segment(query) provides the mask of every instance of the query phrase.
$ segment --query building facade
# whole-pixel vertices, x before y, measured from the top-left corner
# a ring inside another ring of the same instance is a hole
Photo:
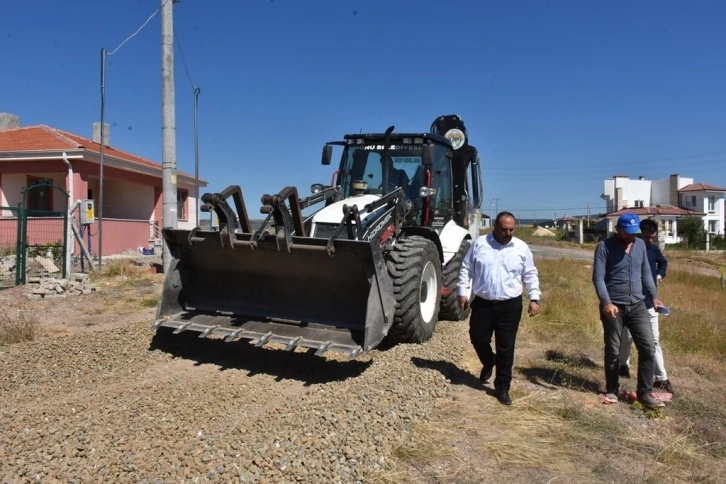
[[[103,217],[103,255],[111,255],[159,244],[163,213],[162,194],[162,165],[110,145],[110,127],[104,125],[103,208],[99,206],[101,182],[100,163],[101,140],[99,123],[94,123],[92,139],[44,125],[21,127],[17,116],[0,113],[0,207],[16,208],[22,201],[24,188],[37,183],[42,186],[27,192],[26,209],[37,211],[62,211],[77,201],[94,200],[95,215]],[[197,225],[197,205],[193,175],[176,171],[178,228],[189,229]],[[90,224],[88,231],[92,256],[98,253],[97,228]],[[6,208],[0,215],[0,224],[13,224],[14,212]],[[62,192],[44,185],[53,185],[63,189],[71,196],[69,201]],[[13,231],[0,230],[4,238],[12,237]],[[199,179],[200,189],[208,184],[207,180]],[[14,241],[0,240],[0,246],[8,245]],[[74,247],[73,254],[79,254],[80,247]],[[74,218],[78,226],[77,212]]]
[[[636,213],[642,218],[651,218],[659,223],[661,237],[666,244],[680,243],[678,232],[678,219],[688,216],[699,216],[703,221],[704,230],[713,235],[724,235],[724,218],[725,214],[724,201],[725,188],[703,183],[694,183],[694,179],[675,174],[666,179],[648,180],[641,176],[635,180],[623,175],[616,175],[611,179],[604,180],[604,191],[601,197],[606,201],[608,225],[608,230],[613,231],[617,219],[622,213],[629,212]]]

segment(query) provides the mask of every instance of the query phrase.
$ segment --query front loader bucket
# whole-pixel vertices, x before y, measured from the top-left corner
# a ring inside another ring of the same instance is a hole
[[[274,244],[256,245],[250,233],[223,234],[211,231],[164,229],[163,234],[172,256],[153,328],[166,327],[177,328],[175,332],[194,331],[201,333],[200,338],[215,334],[226,336],[227,342],[242,338],[255,340],[258,346],[271,342],[284,344],[288,351],[298,346],[317,349],[316,355],[332,350],[347,353],[351,359],[376,347],[388,332],[395,308],[392,284],[379,249],[367,241],[335,240],[332,256],[327,249],[328,239],[293,236],[289,251]]]

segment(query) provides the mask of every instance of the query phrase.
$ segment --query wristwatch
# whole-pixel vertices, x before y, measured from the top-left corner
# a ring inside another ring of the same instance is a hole
[[[540,304],[540,300],[538,299],[533,299],[529,301],[532,302],[533,302],[539,305]]]

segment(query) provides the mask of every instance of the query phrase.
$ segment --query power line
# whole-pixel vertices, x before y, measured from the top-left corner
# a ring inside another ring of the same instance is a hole
[[[682,167],[684,163],[670,164],[660,164],[656,166],[648,168],[643,168],[631,163],[624,167],[620,167],[610,164],[599,167],[577,166],[570,168],[549,169],[543,172],[536,172],[531,169],[519,169],[515,168],[509,169],[499,168],[492,166],[487,172],[497,174],[517,175],[524,173],[541,176],[581,175],[591,175],[601,173],[605,170],[616,171],[652,171],[664,169],[674,169]],[[699,162],[698,165],[704,165],[708,166],[716,164],[723,166],[724,159],[712,160]]]
[[[104,48],[101,49],[101,85],[100,83],[101,99],[100,128],[99,173],[99,192],[98,215],[98,258],[99,268],[103,263],[103,215],[104,191],[104,185],[105,125],[105,79],[106,57],[114,54],[120,50],[126,43],[136,36],[169,1],[175,2],[177,0],[165,0],[163,4],[152,12],[152,13],[140,27],[119,44],[116,48],[109,52]]]
[[[580,207],[573,207],[541,208],[527,208],[511,207],[507,207],[507,210],[511,211],[532,212],[540,212],[544,211],[549,212],[553,212],[555,211],[560,212],[580,210],[586,211],[589,208],[586,206],[582,206]],[[603,206],[590,206],[589,209],[590,211],[599,209],[606,210],[607,208]]]
[[[123,41],[117,48],[112,51],[107,53],[108,56],[115,54],[120,48],[139,33],[150,21],[156,14],[158,14],[164,4],[165,5],[168,1],[174,1],[172,0],[166,0],[163,5],[162,5],[155,10],[138,29]]]
[[[546,184],[553,186],[561,182],[572,183],[572,182],[599,181],[613,181],[612,176],[592,176],[570,175],[558,175],[554,178],[543,179],[546,175],[530,173],[531,177],[527,177],[523,174],[506,174],[490,173],[483,170],[483,174],[491,182],[492,180],[504,183],[529,183]],[[689,175],[684,178],[695,178],[693,175],[718,171],[723,172],[723,161],[721,166],[710,168],[702,168],[694,167],[688,169]],[[662,180],[668,178],[668,176],[662,176],[652,175],[646,181]],[[638,181],[633,178],[630,178],[631,181]]]
[[[198,100],[201,89],[193,82],[183,50],[181,42],[175,28],[174,31],[174,37],[179,48],[179,52],[181,56],[186,76],[193,91],[194,99],[194,141],[195,163],[195,201],[196,199],[195,222],[198,227],[199,225],[199,159],[198,136]]]
[[[669,157],[644,159],[630,161],[608,162],[595,162],[591,164],[593,166],[583,166],[582,168],[591,169],[600,166],[611,168],[623,167],[624,169],[633,168],[637,165],[639,166],[651,164],[657,164],[662,167],[662,162],[684,160],[726,154],[726,151],[715,151],[713,152]],[[565,165],[554,165],[546,162],[539,163],[547,167],[548,171],[557,170],[572,171],[573,167]],[[512,168],[505,171],[510,172],[528,172],[532,170],[524,168]]]
[[[184,69],[188,80],[193,90],[195,90],[197,87],[195,83],[192,80],[188,67],[183,51],[181,42],[175,30],[174,35],[177,45],[178,45],[180,54],[182,58]]]

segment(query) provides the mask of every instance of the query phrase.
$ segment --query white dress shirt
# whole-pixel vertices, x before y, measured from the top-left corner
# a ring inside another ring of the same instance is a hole
[[[469,297],[473,283],[473,294],[487,300],[507,300],[521,295],[523,291],[523,281],[527,288],[529,299],[539,300],[541,295],[539,288],[538,272],[534,264],[532,253],[527,244],[514,236],[509,243],[501,245],[491,233],[476,239],[463,259],[457,285],[459,295]]]

